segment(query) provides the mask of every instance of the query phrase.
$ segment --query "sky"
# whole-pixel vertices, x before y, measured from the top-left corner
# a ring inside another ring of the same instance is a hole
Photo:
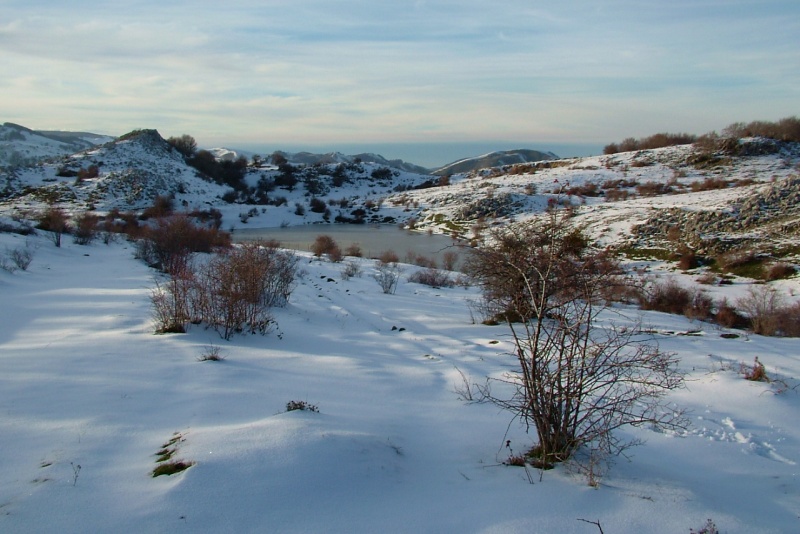
[[[467,143],[550,150],[550,145],[598,145],[664,131],[702,134],[739,121],[774,120],[798,114],[800,98],[800,3],[795,0],[606,0],[479,0],[293,0],[165,1],[161,0],[87,1],[0,0],[0,119],[36,129],[74,130],[119,135],[136,128],[157,128],[164,137],[189,133],[203,146],[242,146],[278,149],[379,144],[415,146]]]

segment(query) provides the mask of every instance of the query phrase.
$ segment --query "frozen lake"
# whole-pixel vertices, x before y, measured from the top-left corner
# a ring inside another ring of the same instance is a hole
[[[278,228],[239,228],[233,234],[233,238],[236,242],[260,239],[273,239],[279,241],[283,247],[307,252],[318,235],[329,235],[337,242],[342,250],[353,244],[359,244],[365,258],[378,257],[382,252],[392,250],[398,255],[401,261],[405,261],[410,252],[417,256],[433,257],[441,267],[444,252],[453,251],[458,253],[460,260],[465,254],[451,237],[438,234],[429,234],[404,230],[394,225],[355,225],[332,224],[328,225],[309,225]]]

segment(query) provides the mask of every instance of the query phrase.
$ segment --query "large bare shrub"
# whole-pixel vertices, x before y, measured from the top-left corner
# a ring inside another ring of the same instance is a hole
[[[297,259],[291,252],[278,249],[274,242],[251,242],[224,251],[215,255],[198,271],[193,306],[199,319],[218,332],[223,339],[229,339],[237,332],[266,333],[272,320],[270,309],[275,306],[285,305],[293,288],[296,271]]]
[[[143,260],[150,265],[166,272],[171,272],[182,267],[185,263],[187,255],[193,252],[211,252],[216,249],[226,248],[230,247],[230,235],[217,229],[198,225],[188,216],[182,214],[156,219],[153,224],[142,229],[139,234],[140,238],[137,242],[137,257]]]
[[[159,332],[183,332],[188,322],[203,323],[217,331],[223,339],[229,339],[237,332],[266,333],[272,320],[270,309],[287,303],[294,286],[297,262],[296,256],[289,251],[278,249],[276,242],[249,242],[230,249],[224,249],[196,268],[189,261],[169,272],[167,281],[157,283],[151,294],[154,318]]]
[[[780,313],[784,305],[784,300],[781,294],[773,288],[767,285],[751,285],[746,295],[737,300],[737,306],[749,318],[752,331],[757,334],[770,336],[778,334],[780,322]]]
[[[484,294],[500,308],[507,310],[506,319],[515,343],[515,369],[501,378],[490,378],[482,390],[482,398],[510,411],[537,434],[538,443],[534,450],[535,463],[544,466],[571,458],[579,451],[589,452],[589,469],[600,456],[618,453],[635,442],[621,440],[615,431],[621,427],[647,425],[659,428],[676,428],[684,423],[681,412],[666,405],[665,394],[682,385],[683,379],[673,355],[660,351],[656,343],[639,329],[599,323],[600,315],[609,306],[602,296],[607,286],[618,283],[616,264],[601,253],[589,250],[565,217],[554,212],[549,219],[495,231],[488,247],[474,251],[468,262],[469,272],[484,287]],[[499,382],[502,391],[510,394],[495,395],[491,386]]]

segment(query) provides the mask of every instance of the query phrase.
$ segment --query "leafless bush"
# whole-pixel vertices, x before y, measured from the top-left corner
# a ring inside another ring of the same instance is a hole
[[[727,136],[739,139],[747,137],[763,137],[785,141],[792,141],[796,142],[800,141],[800,120],[796,116],[784,118],[776,122],[764,121],[755,121],[748,123],[735,123],[730,125],[722,131]]]
[[[186,261],[186,256],[193,252],[209,253],[216,249],[222,249],[230,247],[230,235],[215,228],[211,228],[195,225],[191,218],[184,215],[175,215],[167,218],[156,219],[154,225],[146,227],[140,232],[140,237],[137,243],[137,256],[148,264],[165,272],[179,271]]]
[[[358,243],[353,243],[348,246],[345,250],[345,255],[353,257],[363,257],[363,251]]]
[[[330,235],[322,234],[317,236],[311,246],[311,251],[315,256],[320,257],[323,255],[327,255],[328,259],[333,262],[340,262],[344,256],[339,246],[333,238]]]
[[[354,277],[360,277],[362,273],[361,265],[357,262],[353,261],[346,262],[342,271],[342,280],[348,280]]]
[[[62,234],[69,232],[68,218],[66,212],[60,208],[51,206],[40,215],[38,219],[38,228],[50,232],[49,237],[56,247],[61,247]]]
[[[377,259],[381,263],[386,264],[390,264],[394,263],[395,264],[399,262],[399,257],[396,252],[392,250],[382,251]]]
[[[206,346],[204,350],[198,358],[198,361],[225,361],[225,356],[221,352],[220,347],[211,344]]]
[[[690,189],[694,192],[708,191],[711,190],[725,189],[730,186],[730,182],[722,178],[707,177],[702,181],[695,181],[690,184]]]
[[[33,251],[29,243],[26,243],[26,245],[22,247],[17,247],[13,249],[6,249],[6,255],[8,259],[14,267],[24,271],[26,271],[30,265],[33,259]]]
[[[638,139],[628,138],[619,143],[612,143],[604,147],[604,154],[608,155],[620,152],[653,149],[677,145],[690,144],[695,141],[696,136],[688,133],[679,133],[675,134],[669,133],[658,133],[647,137]]]
[[[659,182],[649,181],[636,186],[636,192],[641,196],[648,197],[668,194],[672,192],[672,187],[667,184]]]
[[[790,306],[782,308],[782,309],[779,315],[779,332],[786,337],[800,337],[800,303],[796,303]]]
[[[98,229],[99,217],[93,214],[84,211],[73,219],[73,228],[72,230],[73,242],[80,245],[88,245],[97,237]]]
[[[408,279],[409,282],[416,283],[438,288],[447,287],[454,287],[455,283],[448,273],[429,266],[429,268],[418,270],[410,275]]]
[[[796,268],[788,263],[783,262],[779,262],[770,266],[766,274],[766,280],[771,281],[789,278],[793,276],[796,272]]]
[[[253,333],[267,333],[272,319],[270,312],[272,307],[285,305],[293,288],[296,271],[297,260],[293,253],[278,249],[276,242],[251,242],[220,252],[195,269],[188,262],[180,269],[172,270],[166,282],[157,282],[150,296],[158,332],[183,332],[188,322],[203,323],[217,331],[222,338],[228,340],[236,333],[247,331]]]
[[[741,314],[727,299],[723,298],[723,300],[718,304],[716,313],[714,315],[714,321],[719,325],[726,328],[747,328],[750,323],[747,317]]]
[[[747,295],[737,300],[737,307],[743,311],[750,321],[750,326],[753,332],[757,334],[769,336],[775,335],[778,333],[780,321],[780,311],[783,306],[783,297],[773,288],[766,285],[751,285],[748,291]]]
[[[376,266],[377,271],[373,276],[380,286],[384,294],[394,294],[398,286],[400,275],[400,270],[396,263],[388,263],[379,261]]]
[[[640,304],[641,308],[645,310],[659,311],[666,313],[682,315],[690,305],[693,299],[693,292],[685,287],[681,286],[673,279],[670,279],[665,282],[654,282],[649,285],[641,295]]]
[[[196,287],[193,268],[188,263],[182,270],[171,273],[165,281],[155,280],[155,287],[151,290],[150,297],[154,320],[156,324],[156,333],[185,333],[186,325],[191,320],[193,297]]]
[[[414,253],[413,251],[408,251],[406,258],[406,262],[417,266],[432,269],[437,269],[437,264],[435,259],[431,257],[427,257],[423,255]]]
[[[458,253],[452,251],[448,251],[443,253],[442,260],[444,269],[450,271],[454,271],[458,262],[459,257]]]
[[[661,352],[653,340],[643,335],[640,329],[598,325],[598,315],[607,307],[600,291],[615,280],[619,271],[615,263],[602,254],[585,248],[573,249],[574,231],[567,218],[554,212],[549,220],[495,232],[493,244],[476,252],[469,260],[469,271],[484,288],[484,294],[497,308],[513,311],[521,323],[508,322],[515,344],[516,369],[499,379],[489,379],[481,392],[482,398],[510,411],[527,426],[534,426],[538,437],[535,453],[538,464],[544,466],[571,458],[579,450],[588,451],[591,466],[599,456],[619,453],[634,442],[623,442],[614,432],[621,427],[647,424],[662,428],[676,428],[685,424],[681,411],[665,406],[665,393],[682,386],[683,379],[673,355]],[[492,393],[490,386],[498,382],[513,395],[500,397]],[[512,284],[499,284],[499,279],[513,278]]]

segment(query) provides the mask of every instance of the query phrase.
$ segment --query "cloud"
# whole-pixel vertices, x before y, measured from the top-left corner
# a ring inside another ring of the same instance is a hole
[[[373,2],[364,0],[306,0],[297,2],[233,0],[229,2],[42,2],[7,1],[5,21],[0,27],[0,66],[3,71],[0,117],[34,127],[92,129],[119,134],[132,127],[156,127],[170,134],[190,133],[200,138],[258,138],[348,142],[507,138],[601,140],[673,129],[703,132],[737,120],[775,119],[796,113],[800,75],[800,7],[793,1],[766,0],[762,2],[683,0],[667,3],[565,1],[537,3],[515,0],[493,3],[471,0]]]

